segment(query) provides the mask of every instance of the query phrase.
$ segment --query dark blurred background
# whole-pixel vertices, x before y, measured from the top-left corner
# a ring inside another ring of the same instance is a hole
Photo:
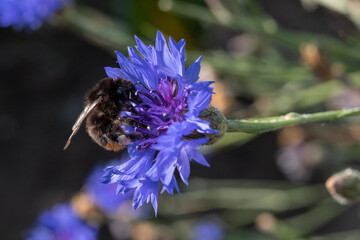
[[[186,38],[188,64],[203,54],[201,79],[216,81],[213,105],[218,107],[230,118],[278,115],[289,111],[314,112],[360,105],[360,43],[359,39],[360,13],[360,1],[356,0],[235,0],[191,0],[187,1],[171,0],[148,1],[82,0],[75,3],[62,11],[36,31],[14,31],[10,28],[0,30],[0,75],[2,79],[0,90],[0,139],[1,159],[0,176],[1,202],[0,235],[2,239],[20,239],[24,231],[32,225],[38,214],[57,203],[65,202],[81,189],[85,179],[94,165],[119,157],[119,153],[107,152],[93,143],[82,128],[66,151],[62,149],[71,132],[71,128],[81,110],[84,93],[105,75],[104,66],[116,66],[115,49],[126,54],[126,45],[135,46],[134,33],[148,44],[153,44],[157,29],[177,39]],[[193,164],[189,186],[181,185],[183,195],[170,197],[165,194],[160,197],[158,218],[150,217],[151,226],[161,233],[161,239],[186,239],[185,234],[174,229],[187,229],[188,224],[201,219],[216,218],[224,230],[224,239],[360,239],[359,221],[360,211],[358,204],[341,206],[330,198],[323,184],[331,174],[350,166],[355,168],[359,166],[360,125],[357,118],[331,123],[293,127],[257,136],[246,134],[227,134],[217,145],[203,148],[212,167],[206,168]]]

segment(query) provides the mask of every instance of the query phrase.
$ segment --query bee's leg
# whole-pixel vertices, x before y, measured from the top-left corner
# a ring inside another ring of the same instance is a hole
[[[141,140],[143,138],[142,134],[138,133],[126,133],[122,127],[123,126],[132,126],[136,123],[133,119],[120,117],[116,120],[114,120],[111,126],[111,130],[109,132],[109,137],[112,141],[119,142],[124,145],[128,145],[133,141]]]
[[[118,121],[119,125],[124,126],[129,126],[133,127],[142,128],[146,129],[147,127],[147,125],[143,124],[140,123],[133,119],[134,118],[128,117],[120,117],[116,120]]]
[[[122,104],[122,111],[128,111],[136,115],[138,115],[138,112],[132,105],[129,100],[129,102],[126,103],[128,104]],[[142,101],[138,100],[134,100],[132,101],[131,102],[132,102],[136,104],[137,105]],[[137,96],[136,96],[137,98],[139,97]]]

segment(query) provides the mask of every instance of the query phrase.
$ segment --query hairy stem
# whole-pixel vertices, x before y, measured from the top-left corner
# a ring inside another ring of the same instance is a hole
[[[356,108],[351,108],[340,110],[322,112],[310,114],[300,114],[292,112],[286,114],[281,116],[262,118],[254,118],[238,120],[227,120],[227,132],[236,132],[257,133],[261,133],[276,130],[284,127],[314,122],[320,122],[332,120],[336,120],[341,118],[351,116],[360,115],[360,107],[354,107]]]

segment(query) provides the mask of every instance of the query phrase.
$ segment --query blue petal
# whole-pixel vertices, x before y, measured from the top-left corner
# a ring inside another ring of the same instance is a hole
[[[103,184],[108,184],[117,182],[119,179],[119,175],[121,172],[116,169],[118,168],[111,166],[110,166],[106,168],[105,167],[104,172],[105,172],[101,178],[100,177],[100,182],[105,183]]]
[[[152,52],[150,47],[147,47],[135,34],[135,40],[137,44],[136,48],[147,60],[151,61],[152,59]]]
[[[213,83],[215,82],[213,81],[200,81],[202,82],[197,82],[189,86],[188,87],[189,90],[197,92],[207,92],[211,94],[214,92],[212,92],[213,88],[209,86]]]
[[[199,92],[194,91],[192,93],[191,91],[188,100],[188,104],[189,112],[195,116],[197,117],[202,110],[203,110],[210,104],[212,95],[211,93],[204,91],[197,91]]]
[[[142,64],[143,60],[144,61],[135,51],[132,47],[128,47],[127,50],[128,48],[128,53],[132,63]]]
[[[185,73],[185,77],[184,77],[187,82],[187,83],[192,84],[196,82],[199,78],[200,68],[200,64],[202,57],[201,55],[193,64],[189,66]]]
[[[175,58],[176,55],[179,59],[181,56],[180,52],[175,52],[175,56],[169,51],[164,35],[159,31],[158,32],[155,45],[156,51],[156,58],[157,60],[156,67],[159,72],[163,74],[162,78],[168,76],[172,78],[176,78],[183,75],[183,71],[184,67],[182,66],[183,62],[179,62],[182,60]],[[175,51],[177,51],[175,46]],[[180,66],[178,65],[181,64]]]
[[[181,45],[176,44],[176,43],[172,37],[170,35],[169,40],[169,47],[174,58],[174,64],[176,68],[176,72],[179,76],[183,76],[184,75],[185,67],[184,62],[185,58],[184,43],[183,45],[179,44]]]
[[[175,168],[176,160],[176,156],[177,156],[176,152],[169,149],[167,149],[159,152],[152,167],[146,172],[146,176],[154,181],[157,181],[161,179],[163,183],[168,184],[171,179],[168,179],[171,177],[169,176],[173,174]]]
[[[138,142],[133,142],[129,145],[128,146],[128,153],[130,157],[131,158],[132,158],[138,155],[139,151],[137,150]]]
[[[141,187],[142,183],[141,185],[140,179],[130,179],[132,180],[121,181],[120,184],[125,188],[129,188],[127,189]]]
[[[173,45],[179,53],[181,58],[184,60],[185,60],[185,40],[183,39],[181,39],[177,44],[174,40],[170,35],[169,40],[169,45]],[[170,48],[173,53],[175,50],[175,48],[173,52],[172,46],[171,48]]]
[[[137,175],[142,174],[148,171],[152,164],[152,161],[154,157],[155,151],[153,150],[147,150],[142,152],[141,152],[136,156],[135,156],[126,162],[118,166],[118,170],[123,174],[128,175]]]
[[[134,50],[134,49],[130,47],[128,48],[129,54],[129,55],[132,59],[134,67],[143,75],[143,80],[146,86],[151,89],[155,89],[158,87],[159,81],[159,77],[156,70],[152,64],[147,61],[143,60]]]
[[[140,82],[144,84],[145,84],[145,82],[142,75],[139,72],[134,64],[121,53],[116,51],[117,56],[118,58],[118,62],[124,75],[126,80],[129,80],[133,82],[133,83]]]
[[[196,125],[196,130],[201,133],[206,134],[215,134],[219,132],[218,130],[213,129],[210,127],[210,123],[198,117],[193,117],[195,116],[191,113],[189,111],[186,115],[185,113],[186,119],[187,123],[188,122]]]
[[[200,151],[195,148],[191,147],[187,147],[186,150],[187,153],[189,157],[200,164],[205,166],[210,167],[209,163],[206,160]]]
[[[177,122],[170,125],[170,126],[166,134],[159,137],[157,143],[152,146],[152,149],[158,150],[162,150],[166,149],[170,151],[177,151],[175,150],[181,148],[183,144],[181,140],[183,135],[188,135],[192,132],[185,127],[187,126],[181,123]],[[171,146],[170,148],[168,147]]]
[[[187,146],[189,146],[195,148],[202,146],[208,142],[208,138],[201,138],[199,139],[195,139],[187,141]]]
[[[169,185],[173,177],[174,172],[176,167],[177,158],[176,157],[172,157],[171,160],[164,162],[163,167],[162,165],[160,169],[161,175],[161,180],[164,185]]]
[[[105,67],[105,71],[108,76],[109,77],[114,79],[121,78],[125,78],[124,74],[123,73],[120,68]]]
[[[185,150],[182,150],[178,159],[177,166],[177,168],[179,172],[181,178],[183,182],[187,185],[188,185],[188,178],[190,174],[190,163],[189,158]]]
[[[175,177],[173,175],[171,182],[167,185],[166,186],[164,183],[163,188],[161,191],[162,194],[165,190],[166,191],[171,195],[173,195],[174,189],[176,189],[179,194],[180,192],[180,191]]]
[[[141,179],[140,181],[139,179],[140,186],[137,187],[134,193],[133,204],[133,209],[136,209],[142,205],[145,201],[147,202],[151,201],[152,204],[155,211],[155,214],[157,214],[157,202],[158,194],[159,182],[148,180],[150,179]]]
[[[157,31],[157,33],[155,45],[156,51],[160,51],[159,52],[163,50],[164,48],[165,45],[166,47],[166,41],[164,35],[159,31]]]

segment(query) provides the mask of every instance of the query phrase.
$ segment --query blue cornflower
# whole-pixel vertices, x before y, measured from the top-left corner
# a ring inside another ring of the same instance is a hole
[[[0,0],[0,27],[7,27],[12,26],[15,30],[19,30],[26,29],[35,30],[41,27],[42,23],[47,20],[57,11],[64,7],[64,5],[71,0]]]
[[[190,240],[219,240],[223,239],[224,235],[222,227],[214,222],[208,221],[203,221],[198,223],[197,223],[192,230],[190,234]]]
[[[140,103],[134,104],[132,112],[121,112],[122,117],[133,119],[134,124],[122,128],[129,134],[134,133],[142,135],[142,139],[131,143],[128,147],[130,159],[126,162],[117,166],[111,166],[105,169],[106,173],[103,177],[103,183],[118,183],[117,193],[125,193],[134,190],[133,209],[137,208],[145,202],[151,202],[156,213],[159,188],[162,185],[162,192],[166,191],[172,195],[175,189],[179,192],[177,181],[174,175],[176,168],[184,184],[187,184],[190,171],[190,161],[193,160],[205,166],[209,166],[203,155],[196,148],[207,143],[209,134],[214,134],[218,132],[210,127],[210,123],[199,117],[200,112],[209,105],[213,92],[210,86],[211,82],[197,82],[200,69],[201,56],[185,70],[185,42],[182,38],[178,43],[170,36],[168,46],[162,33],[158,31],[155,46],[147,46],[135,36],[136,48],[142,57],[131,47],[128,47],[130,60],[120,53],[116,52],[120,68],[105,67],[108,76],[113,79],[122,78],[130,81],[135,85],[137,98],[141,99]]]
[[[98,229],[88,225],[76,216],[70,205],[66,204],[62,204],[54,207],[49,211],[43,213],[38,219],[37,225],[33,228],[27,233],[26,240],[88,240],[97,240],[97,235]]]

